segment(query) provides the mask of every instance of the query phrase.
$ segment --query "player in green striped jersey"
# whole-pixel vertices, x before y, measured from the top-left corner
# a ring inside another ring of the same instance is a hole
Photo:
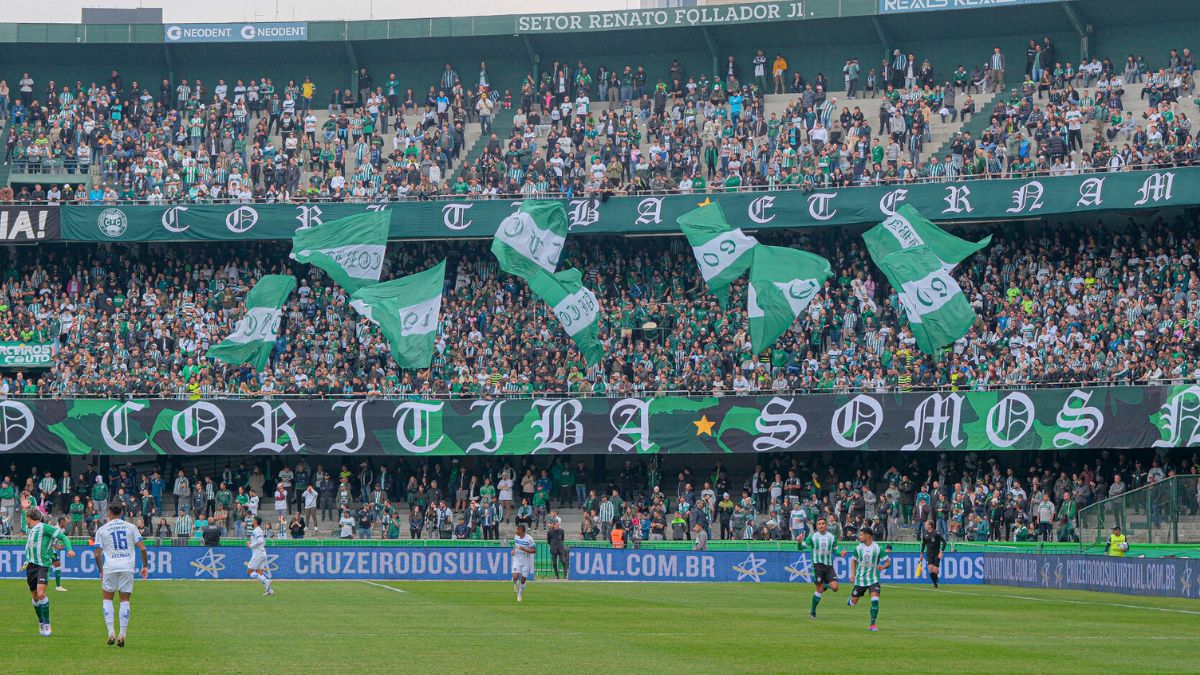
[[[815,589],[812,599],[810,613],[810,618],[816,618],[816,610],[825,589],[829,588],[832,592],[837,592],[839,587],[834,565],[834,556],[838,554],[836,550],[837,540],[836,535],[828,531],[828,524],[825,518],[821,517],[816,520],[816,530],[800,543],[800,550],[812,550],[812,576]]]
[[[69,540],[60,528],[43,521],[44,516],[40,510],[31,504],[23,504],[28,535],[25,551],[25,562],[28,585],[39,624],[39,635],[51,636],[50,607],[46,592],[50,570],[58,556],[60,547],[66,550],[69,558],[75,556]]]
[[[890,548],[882,549],[874,542],[873,529],[864,526],[859,533],[859,543],[856,547],[853,559],[851,560],[850,575],[854,583],[848,605],[855,606],[862,595],[869,593],[871,598],[870,623],[869,630],[875,633],[878,629],[876,623],[879,607],[880,585],[880,572],[892,566],[889,556]]]

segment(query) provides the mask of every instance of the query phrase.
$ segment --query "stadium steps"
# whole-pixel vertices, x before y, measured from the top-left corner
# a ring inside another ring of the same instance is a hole
[[[1122,97],[1123,111],[1132,111],[1136,121],[1145,128],[1145,124],[1142,115],[1149,107],[1148,102],[1140,97],[1141,90],[1144,85],[1139,82],[1131,85],[1127,84],[1125,93]],[[1098,135],[1103,135],[1103,129],[1107,128],[1107,121],[1098,128],[1094,123],[1085,123],[1082,129],[1083,147],[1089,152]],[[1125,136],[1119,136],[1116,141],[1119,146],[1129,139]],[[1182,105],[1176,104],[1177,112],[1182,110]],[[1180,101],[1192,99],[1184,96]],[[1094,92],[1094,88],[1087,90]],[[1107,120],[1107,114],[1103,119]]]
[[[990,110],[995,97],[995,93],[987,92],[972,95],[975,101],[977,113],[972,115],[968,122],[942,122],[940,116],[935,114],[931,127],[931,141],[925,144],[925,149],[921,156],[921,162],[927,162],[933,155],[943,159],[950,151],[951,144],[956,132],[970,132],[973,139],[977,140],[990,123]],[[957,104],[961,108],[961,101],[965,99],[965,95],[958,95]]]
[[[465,168],[473,166],[486,149],[488,138],[481,133],[481,125],[477,123],[470,123],[468,132],[466,136],[466,148],[457,167],[453,170],[447,173],[447,177],[456,176]],[[516,107],[507,110],[502,108],[494,109],[493,122],[493,131],[503,144],[510,135],[513,120],[517,112]]]
[[[470,122],[466,126],[464,137],[464,143],[467,148],[471,148],[481,135],[479,123]],[[329,118],[336,115],[323,108],[315,111],[317,119],[317,136],[318,142],[323,142],[322,127]],[[346,166],[346,177],[349,181],[358,168],[351,148],[347,149]],[[396,119],[389,122],[389,133],[383,136],[383,147],[386,154],[391,152],[392,144],[392,138],[395,129]],[[422,114],[402,115],[404,122],[410,130],[419,127]],[[462,163],[460,159],[457,165],[449,168],[443,173],[443,181],[453,174]],[[302,175],[302,183],[306,184],[313,173],[306,170]],[[278,141],[278,136],[273,133],[273,137]]]

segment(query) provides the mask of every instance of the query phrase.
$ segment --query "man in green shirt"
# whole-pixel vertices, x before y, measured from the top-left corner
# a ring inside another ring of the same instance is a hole
[[[16,514],[16,489],[7,476],[0,483],[0,533],[6,533],[9,527],[13,528],[17,527]]]
[[[70,516],[70,530],[71,536],[82,536],[83,532],[83,522],[86,506],[79,495],[76,495],[69,508]]]
[[[496,489],[493,484],[490,477],[485,477],[484,484],[480,489],[480,503],[485,508],[496,501]]]
[[[568,505],[571,501],[573,497],[575,480],[573,472],[568,462],[563,461],[561,467],[557,480],[560,491],[560,507]]]
[[[96,513],[101,514],[107,512],[109,493],[108,487],[103,481],[102,477],[97,476],[95,484],[92,489],[91,494]]]
[[[837,536],[828,531],[828,524],[826,518],[822,517],[816,520],[816,530],[800,543],[800,550],[812,550],[812,578],[815,588],[811,604],[810,618],[816,618],[816,609],[824,591],[828,587],[831,591],[836,593],[839,587],[833,560],[836,554]]]
[[[880,572],[890,567],[889,549],[882,549],[874,540],[874,531],[868,527],[863,527],[859,533],[859,543],[856,547],[853,559],[851,560],[850,575],[854,583],[848,605],[854,607],[861,596],[870,593],[870,615],[871,621],[869,628],[871,632],[878,632],[876,622],[879,609],[880,583]]]
[[[1027,542],[1032,540],[1033,538],[1023,517],[1018,519],[1017,527],[1014,532],[1013,537],[1013,542]]]
[[[66,549],[68,557],[76,556],[69,540],[60,528],[43,521],[47,516],[31,504],[22,503],[25,510],[26,528],[28,533],[25,554],[27,581],[36,615],[39,623],[39,634],[43,636],[51,636],[50,605],[45,593],[51,567],[58,558],[58,549]]]
[[[546,522],[546,517],[548,509],[549,496],[545,491],[542,486],[539,486],[533,496],[532,503],[534,513],[532,527],[535,529],[540,522],[544,529]]]

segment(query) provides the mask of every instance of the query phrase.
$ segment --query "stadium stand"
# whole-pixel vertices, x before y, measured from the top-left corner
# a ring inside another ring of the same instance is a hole
[[[1192,164],[1195,160],[1191,129],[1194,58],[1189,49],[1174,50],[1155,66],[1131,54],[1125,68],[1104,57],[1078,66],[1058,58],[1049,36],[1023,75],[1010,75],[999,93],[985,53],[965,53],[954,67],[895,50],[898,61],[863,71],[858,58],[847,59],[842,79],[788,69],[781,53],[781,83],[742,75],[741,55],[728,57],[739,75],[690,73],[676,59],[664,73],[649,72],[641,65],[558,60],[510,87],[493,86],[485,65],[477,77],[462,77],[451,64],[427,89],[402,87],[392,73],[384,83],[360,75],[358,91],[291,79],[279,87],[269,77],[233,80],[167,82],[157,87],[126,81],[116,70],[107,82],[61,86],[20,77],[29,87],[0,107],[0,117],[8,118],[5,156],[20,202],[371,201],[444,196],[535,195],[836,187],[936,180],[1045,175]]]
[[[1194,55],[1186,47],[1074,60],[1048,36],[1035,35],[1025,56],[1000,69],[986,40],[964,38],[931,54],[891,47],[882,61],[850,41],[814,56],[766,48],[748,31],[734,34],[710,67],[686,48],[702,36],[665,39],[663,51],[575,48],[567,38],[544,37],[540,51],[564,56],[490,70],[466,46],[432,76],[426,55],[419,70],[360,69],[349,86],[329,68],[312,77],[300,65],[280,78],[216,59],[197,76],[133,82],[118,70],[94,80],[48,58],[35,79],[6,57],[0,91],[3,155],[0,203],[378,202],[396,200],[799,190],[1169,168],[1196,164]],[[4,247],[0,283],[0,341],[53,343],[56,363],[45,371],[0,371],[0,398],[302,398],[440,399],[951,391],[1123,384],[1178,385],[1200,380],[1197,213],[1182,208],[1121,220],[1010,223],[955,273],[980,320],[941,360],[920,354],[894,292],[853,235],[827,229],[758,233],[764,243],[799,247],[828,258],[835,270],[816,302],[772,349],[752,357],[744,319],[746,281],[734,282],[731,309],[719,311],[682,238],[570,237],[561,265],[580,267],[602,305],[605,360],[591,368],[525,285],[500,273],[484,241],[419,241],[392,247],[384,277],[399,278],[447,258],[449,271],[433,366],[420,372],[398,369],[377,329],[347,309],[347,294],[314,268],[291,263],[279,242]],[[793,523],[826,514],[846,537],[867,522],[900,539],[927,517],[957,540],[1012,540],[1025,524],[1033,537],[1071,542],[1079,508],[1200,469],[1196,454],[1140,452],[1128,455],[1027,456],[999,462],[972,454],[826,460],[796,452],[695,476],[682,462],[640,458],[614,470],[591,458],[565,472],[575,460],[370,461],[360,466],[259,459],[219,466],[209,459],[87,467],[68,494],[55,494],[58,476],[14,463],[0,501],[23,493],[89,529],[104,499],[123,499],[148,536],[194,537],[210,517],[238,536],[245,516],[260,510],[283,537],[308,485],[319,491],[308,533],[330,533],[344,512],[373,536],[484,536],[483,523],[527,518],[538,527],[557,508],[573,537],[602,540],[611,518],[622,518],[641,539],[686,537],[696,523],[723,538],[791,539]],[[262,372],[216,363],[205,352],[232,329],[253,282],[272,272],[298,276],[269,365]],[[488,515],[503,479],[514,481],[512,503]],[[1196,516],[1200,494],[1171,495]]]
[[[1008,228],[964,266],[961,282],[981,320],[942,363],[918,353],[896,297],[857,241],[833,232],[766,235],[766,242],[801,246],[829,258],[835,273],[817,302],[773,349],[753,359],[738,309],[718,312],[682,239],[569,238],[564,264],[583,268],[603,307],[602,336],[608,356],[600,366],[586,367],[570,339],[515,278],[500,274],[485,243],[428,242],[403,246],[389,257],[390,277],[412,273],[446,256],[450,270],[434,362],[429,371],[401,371],[391,359],[377,330],[346,310],[347,294],[314,269],[289,266],[280,244],[197,245],[187,250],[141,246],[119,250],[88,244],[50,250],[41,247],[9,248],[0,293],[5,340],[54,342],[59,349],[55,365],[42,375],[0,375],[0,395],[81,396],[285,395],[450,398],[551,393],[608,396],[708,393],[959,389],[1111,383],[1180,383],[1200,377],[1194,330],[1200,320],[1200,278],[1196,276],[1197,223],[1191,218],[1104,227]],[[291,299],[270,366],[261,373],[208,360],[206,349],[227,334],[240,314],[244,294],[263,273],[296,273],[302,282]],[[731,308],[743,305],[744,282],[738,282]]]
[[[245,517],[262,514],[274,537],[413,538],[471,539],[508,537],[517,521],[544,531],[547,518],[558,517],[571,540],[607,541],[610,522],[617,517],[631,530],[633,540],[686,540],[697,523],[719,539],[794,540],[798,529],[811,531],[817,517],[825,517],[843,540],[867,523],[892,540],[912,539],[914,525],[933,519],[938,530],[955,542],[1014,541],[1078,542],[1077,519],[1079,509],[1138,490],[1139,497],[1110,515],[1118,525],[1134,521],[1162,538],[1166,527],[1182,527],[1185,539],[1200,534],[1200,491],[1194,481],[1172,480],[1173,475],[1200,474],[1200,456],[1111,455],[1055,460],[1038,456],[1027,465],[967,453],[960,456],[874,456],[871,461],[824,462],[808,455],[774,455],[730,469],[721,459],[703,473],[675,460],[668,471],[661,458],[629,460],[614,469],[587,458],[432,460],[337,462],[326,458],[191,462],[181,465],[112,462],[107,474],[90,465],[76,476],[59,476],[36,468],[7,468],[0,495],[27,495],[49,512],[71,516],[73,536],[94,532],[106,500],[119,500],[148,537],[196,539],[210,520],[230,536],[243,537]],[[305,528],[293,532],[289,526],[295,513],[305,520]],[[351,530],[340,530],[337,523],[345,514],[355,521]],[[72,479],[67,492],[61,491],[63,477]]]

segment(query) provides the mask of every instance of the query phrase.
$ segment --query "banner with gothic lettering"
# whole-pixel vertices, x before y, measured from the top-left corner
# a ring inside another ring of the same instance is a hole
[[[14,399],[0,401],[0,453],[222,455],[278,454],[361,455],[482,455],[650,453],[757,453],[775,451],[991,451],[1039,449],[1181,447],[1200,445],[1200,386],[1179,386],[876,394],[820,394],[743,397],[577,398],[467,400],[62,400]]]
[[[1200,168],[1175,168],[1167,170],[1024,179],[982,180],[807,191],[801,189],[716,194],[732,227],[760,229],[874,224],[894,215],[899,207],[908,203],[934,222],[1022,219],[1069,213],[1193,206],[1200,203]],[[454,201],[416,201],[374,204],[325,203],[295,204],[181,204],[162,206],[62,206],[62,238],[77,241],[289,240],[296,230],[371,210],[386,210],[390,215],[390,240],[443,237],[493,237],[498,225],[521,205],[520,200],[458,200]],[[615,197],[605,200],[582,198],[565,201],[570,233],[636,233],[677,232],[676,218],[695,207],[706,195],[684,195]]]

